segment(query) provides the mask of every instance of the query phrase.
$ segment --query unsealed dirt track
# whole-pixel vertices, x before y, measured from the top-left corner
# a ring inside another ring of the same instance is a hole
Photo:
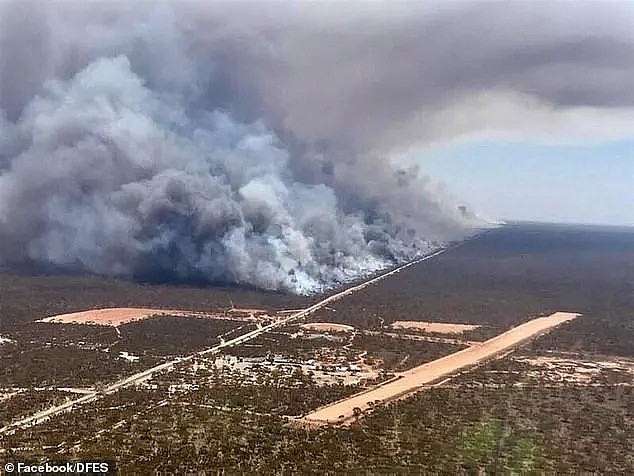
[[[310,323],[304,324],[299,327],[310,330],[328,332],[350,332],[354,331],[354,327],[347,325],[334,323],[320,322]]]
[[[296,421],[301,424],[317,425],[330,424],[343,424],[351,422],[355,416],[355,408],[363,412],[378,404],[385,404],[408,395],[420,389],[422,386],[436,382],[464,368],[474,365],[510,350],[528,340],[542,334],[555,327],[580,316],[576,313],[558,312],[548,316],[533,319],[480,344],[457,352],[398,374],[395,378],[375,388],[365,391],[343,400],[316,410]]]

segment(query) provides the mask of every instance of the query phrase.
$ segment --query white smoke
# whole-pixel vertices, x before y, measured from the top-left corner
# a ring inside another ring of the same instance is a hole
[[[413,146],[477,133],[487,128],[551,131],[561,122],[598,110],[610,129],[634,116],[632,16],[624,6],[582,4],[572,12],[559,4],[524,7],[495,3],[422,4],[314,2],[34,2],[0,1],[0,261],[7,265],[56,266],[135,278],[240,283],[304,293],[316,291],[416,256],[448,240],[459,239],[483,222],[474,214],[464,214],[414,167],[400,167],[389,158]]]
[[[3,128],[2,145],[6,163],[7,151],[14,151],[0,177],[0,241],[5,262],[29,260],[69,267],[78,267],[104,274],[182,280],[195,279],[253,284],[260,287],[306,293],[363,275],[428,250],[433,245],[423,237],[401,229],[403,224],[378,207],[371,218],[364,209],[343,211],[335,190],[326,184],[307,184],[295,180],[289,167],[290,155],[278,138],[259,122],[242,125],[220,111],[198,111],[194,116],[184,109],[178,96],[150,90],[136,74],[125,56],[97,59],[67,81],[47,81],[42,92],[28,103],[17,122]]]

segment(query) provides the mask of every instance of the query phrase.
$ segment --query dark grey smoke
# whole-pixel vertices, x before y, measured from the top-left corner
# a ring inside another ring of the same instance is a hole
[[[430,6],[335,3],[99,3],[11,2],[0,4],[0,261],[10,264],[45,263],[115,275],[248,283],[265,288],[309,292],[371,272],[425,251],[445,240],[458,238],[480,223],[462,213],[415,168],[400,169],[390,162],[390,152],[433,139],[433,128],[425,128],[424,116],[466,94],[486,90],[515,91],[534,96],[557,107],[630,105],[634,102],[631,15],[626,6],[579,4],[571,21],[569,8],[477,4]]]

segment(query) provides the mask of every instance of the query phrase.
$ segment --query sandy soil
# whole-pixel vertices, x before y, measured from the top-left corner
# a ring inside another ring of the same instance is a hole
[[[451,337],[444,337],[415,334],[397,333],[393,332],[375,331],[370,331],[366,330],[361,333],[367,335],[373,335],[383,337],[391,337],[399,339],[422,341],[423,342],[434,342],[462,346],[482,345],[482,341],[472,341]]]
[[[98,309],[58,315],[42,319],[37,322],[60,323],[87,324],[109,326],[117,326],[128,323],[145,319],[155,315],[189,316],[198,314],[191,311],[142,308],[110,308],[106,309]]]
[[[433,383],[464,368],[478,363],[509,350],[527,340],[544,333],[554,327],[578,317],[580,314],[559,312],[546,317],[537,318],[518,326],[476,346],[468,348],[414,368],[399,374],[393,379],[382,385],[355,395],[349,398],[321,408],[305,416],[298,423],[311,424],[315,425],[351,422],[355,415],[354,408],[364,412],[377,404],[384,404],[406,396],[416,391],[425,385]]]
[[[634,384],[634,360],[622,358],[613,358],[609,360],[590,360],[545,356],[537,356],[533,357],[517,357],[515,361],[529,364],[536,369],[522,372],[524,377],[533,377],[537,379],[551,383],[560,383],[569,382],[579,384],[587,384],[596,383],[601,374],[606,371],[621,374]]]
[[[395,321],[389,326],[395,329],[415,329],[427,332],[453,334],[460,333],[478,328],[480,325],[466,324],[460,324],[446,323],[432,322],[410,321]]]
[[[228,310],[228,312],[232,313],[245,314],[252,314],[256,315],[261,314],[266,314],[268,311],[264,309],[246,308],[233,308]]]
[[[279,310],[274,312],[279,315],[284,315],[297,313],[302,311],[302,309],[286,309],[284,310]]]
[[[331,332],[350,332],[354,331],[354,327],[347,325],[333,323],[321,322],[317,322],[315,323],[307,323],[300,326],[301,328],[306,329],[318,331]]]

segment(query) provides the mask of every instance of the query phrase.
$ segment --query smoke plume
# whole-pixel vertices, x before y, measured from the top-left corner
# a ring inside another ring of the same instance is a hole
[[[559,10],[550,12],[552,27],[544,26],[542,15],[514,14],[497,4],[456,5],[435,9],[378,4],[232,3],[102,3],[10,2],[0,4],[0,262],[48,264],[103,274],[151,279],[243,283],[268,289],[313,292],[417,256],[447,240],[459,238],[481,223],[463,212],[414,167],[397,167],[390,159],[395,152],[475,127],[472,120],[455,127],[455,119],[447,120],[447,107],[485,91],[531,97],[555,107],[612,108],[616,99],[632,103],[631,33],[618,14],[579,7],[579,19],[592,19],[597,31],[581,35]],[[575,88],[564,88],[543,79],[554,72],[561,81],[576,74]],[[471,21],[460,34],[450,28],[467,16]],[[527,31],[539,31],[541,42],[531,43]],[[616,70],[614,64],[625,65],[628,71]],[[523,25],[507,26],[520,17]]]

